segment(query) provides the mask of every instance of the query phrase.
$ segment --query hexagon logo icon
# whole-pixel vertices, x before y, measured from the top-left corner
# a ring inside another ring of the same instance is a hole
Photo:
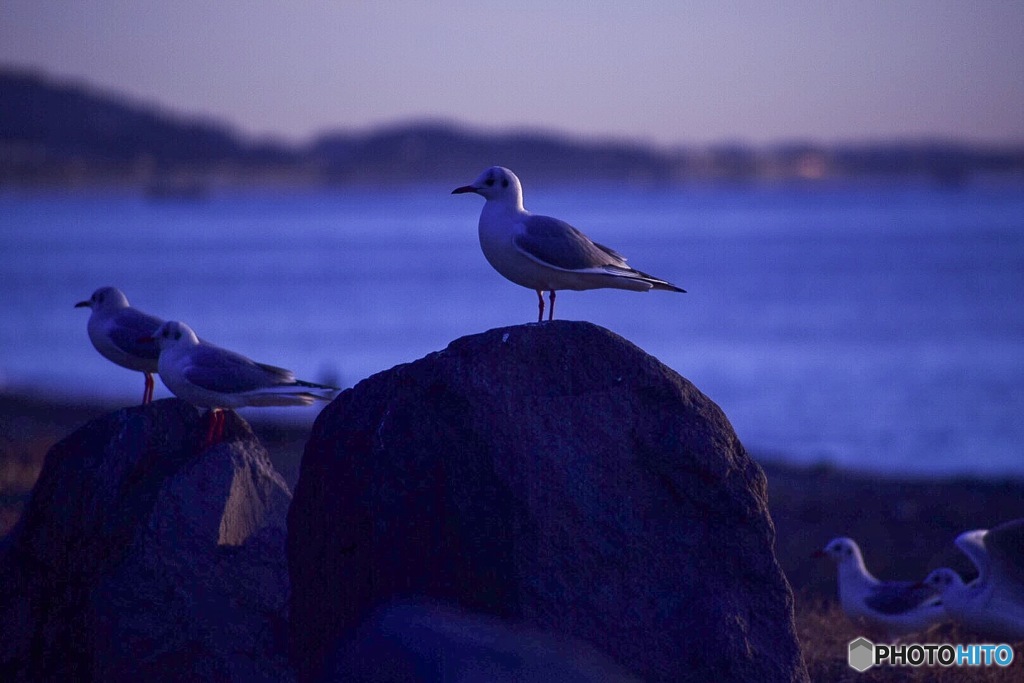
[[[859,672],[863,672],[873,666],[874,652],[874,644],[870,641],[863,637],[860,637],[849,643],[848,662],[849,666]]]

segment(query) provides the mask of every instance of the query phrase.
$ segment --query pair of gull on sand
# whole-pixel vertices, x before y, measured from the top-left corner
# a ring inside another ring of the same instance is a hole
[[[328,400],[335,388],[295,379],[292,371],[256,362],[244,356],[201,340],[186,323],[162,320],[131,307],[123,292],[106,286],[76,306],[92,308],[87,330],[92,343],[102,355],[118,365],[145,373],[144,405],[152,400],[154,385],[152,374],[158,372],[166,386],[181,399],[213,410],[213,430],[221,408],[256,406],[308,405],[317,400]],[[627,266],[625,257],[611,249],[593,241],[568,223],[554,218],[532,214],[524,209],[521,183],[514,173],[504,167],[492,167],[483,172],[472,184],[454,189],[453,194],[476,193],[487,199],[479,220],[479,237],[484,256],[499,273],[516,284],[536,290],[539,301],[538,323],[543,320],[544,306],[543,291],[549,291],[549,320],[553,319],[556,291],[613,288],[640,291],[655,289],[683,292],[681,288]]]
[[[862,620],[892,637],[923,632],[942,622],[954,621],[975,634],[1010,644],[1024,639],[1024,519],[1015,519],[989,530],[981,529],[961,533],[954,541],[978,569],[978,577],[967,583],[951,568],[934,569],[922,582],[896,581],[880,581],[867,570],[859,547],[852,539],[843,537],[834,539],[814,555],[831,557],[837,564],[840,602],[845,614],[856,620]]]

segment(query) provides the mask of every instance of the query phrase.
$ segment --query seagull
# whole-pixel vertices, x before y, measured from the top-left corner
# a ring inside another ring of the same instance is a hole
[[[978,577],[966,585],[959,574],[948,568],[936,569],[928,575],[923,584],[940,592],[947,611],[958,622],[977,633],[1011,643],[1024,640],[1024,519],[1017,519],[1000,525],[990,530],[980,529],[961,533],[954,542],[969,558],[978,570]]]
[[[624,256],[610,248],[592,241],[576,228],[559,219],[530,213],[524,209],[521,183],[516,175],[507,168],[496,166],[484,171],[472,184],[456,188],[451,194],[476,193],[486,199],[479,221],[479,238],[484,256],[496,271],[514,283],[535,290],[539,301],[538,323],[542,321],[545,306],[542,292],[549,291],[550,303],[549,320],[553,320],[556,290],[582,290],[602,288],[615,288],[635,291],[662,290],[680,292],[684,290],[670,283],[629,267]]]
[[[896,636],[924,631],[946,619],[947,615],[935,590],[918,582],[904,581],[882,581],[873,576],[865,566],[859,546],[850,538],[840,537],[832,540],[825,548],[814,553],[814,557],[830,557],[837,565],[840,603],[847,616],[853,619],[862,619],[892,636]]]
[[[307,406],[318,400],[329,401],[338,388],[295,379],[293,371],[256,362],[242,355],[200,340],[189,326],[179,321],[167,321],[156,330],[152,337],[159,349],[158,367],[162,381],[172,393],[193,405],[210,408],[211,422],[206,444],[212,444],[222,436],[224,421],[222,410],[251,406]]]
[[[123,292],[113,287],[103,287],[96,290],[88,300],[76,303],[74,307],[87,307],[93,309],[87,324],[88,335],[95,348],[105,357],[116,364],[129,369],[144,372],[145,378],[143,406],[152,402],[154,386],[153,374],[158,372],[158,362],[159,350],[153,342],[142,342],[139,338],[150,337],[164,321],[132,307]]]

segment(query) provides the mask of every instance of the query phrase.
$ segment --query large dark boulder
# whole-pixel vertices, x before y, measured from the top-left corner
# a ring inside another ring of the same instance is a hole
[[[285,519],[290,493],[247,424],[233,412],[227,413],[224,442],[203,450],[206,424],[195,408],[175,398],[123,409],[92,421],[51,448],[24,515],[0,557],[0,681],[160,681],[207,680],[282,681],[292,676],[282,645],[288,581],[284,552]]]
[[[343,393],[318,417],[306,449],[288,521],[288,558],[292,586],[290,643],[301,678],[312,680],[380,605],[393,601],[425,599],[586,642],[638,676],[651,681],[718,680],[789,681],[806,679],[793,625],[791,592],[773,554],[774,530],[766,505],[766,480],[760,467],[749,458],[721,410],[685,379],[622,338],[588,323],[559,321],[490,331],[455,341],[443,351],[375,375]]]

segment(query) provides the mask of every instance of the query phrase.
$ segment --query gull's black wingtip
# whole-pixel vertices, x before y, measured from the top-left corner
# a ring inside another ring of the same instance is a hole
[[[669,291],[681,293],[687,293],[687,290],[683,289],[665,281],[658,280],[652,283],[652,289],[665,291]]]

